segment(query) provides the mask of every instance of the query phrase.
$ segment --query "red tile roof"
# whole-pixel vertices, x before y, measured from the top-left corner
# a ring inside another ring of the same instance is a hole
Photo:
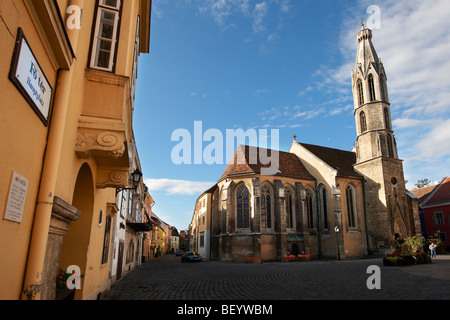
[[[273,152],[279,152],[279,161],[278,172],[275,176],[296,178],[299,179],[316,180],[308,171],[296,155],[292,153],[285,152],[262,148],[246,146],[241,145],[237,149],[233,158],[228,165],[219,181],[231,176],[247,174],[261,174],[261,169],[270,167],[271,163],[266,165],[261,163],[260,159],[261,151],[263,151],[262,156],[267,156],[269,160]],[[252,155],[256,155],[256,163],[249,157]]]
[[[427,205],[443,203],[448,202],[450,202],[450,178],[446,178],[438,187],[436,191],[426,203]]]

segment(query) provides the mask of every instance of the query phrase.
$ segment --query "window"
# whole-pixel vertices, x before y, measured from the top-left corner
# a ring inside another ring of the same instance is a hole
[[[441,232],[436,233],[438,234],[438,238],[443,242],[445,242],[443,243],[447,242],[447,239],[446,234],[447,233]]]
[[[238,187],[236,195],[237,213],[237,228],[249,228],[249,192],[247,188],[246,188],[244,184],[242,184]]]
[[[200,247],[203,248],[205,244],[205,236],[203,231],[201,234],[200,232]]]
[[[103,247],[102,262],[102,264],[104,264],[108,262],[109,251],[110,239],[111,221],[111,217],[109,214],[106,218],[105,231]]]
[[[363,133],[363,132],[367,131],[367,124],[366,117],[364,112],[361,112],[360,115],[360,119],[361,133]]]
[[[356,227],[355,216],[355,203],[354,190],[351,186],[347,186],[346,191],[346,202],[348,222],[348,226],[352,228]]]
[[[368,79],[369,81],[369,87],[370,97],[370,101],[374,101],[376,100],[375,89],[374,83],[374,79],[372,74],[370,74]]]
[[[133,197],[133,193],[130,189],[129,193],[128,202],[128,214],[131,218],[132,216],[132,203]]]
[[[290,193],[288,188],[285,188],[285,194],[286,212],[286,216],[287,228],[293,228],[293,209],[292,196]]]
[[[324,229],[328,229],[329,228],[328,213],[327,196],[327,192],[326,187],[322,185],[319,189],[320,200],[321,210],[321,214],[323,223],[323,227]]]
[[[269,189],[267,185],[264,185],[261,189],[261,228],[265,229],[270,228],[272,227],[271,206],[270,190]]]
[[[314,222],[313,207],[312,196],[310,192],[308,191],[307,190],[306,199],[306,206],[307,218],[308,228],[313,229],[314,227]]]
[[[138,63],[140,51],[140,17],[138,16],[136,28],[135,40],[134,55],[132,75],[131,84],[131,91],[132,105],[134,108],[135,97],[136,87],[136,83],[138,75]]]
[[[385,86],[385,79],[383,74],[381,74],[379,78],[379,84],[380,90],[381,100],[386,101],[387,99],[386,91]]]
[[[93,36],[92,48],[90,66],[92,68],[108,71],[113,71],[119,26],[120,13],[121,9],[121,0],[99,0],[97,6],[97,14],[95,22],[95,28]]]
[[[359,106],[363,105],[364,103],[364,96],[362,82],[360,78],[357,82],[357,86],[358,98]]]
[[[388,153],[389,157],[394,157],[394,151],[392,139],[392,136],[388,134],[386,137],[388,146]]]
[[[123,191],[122,192],[121,209],[120,214],[123,219],[125,217],[126,205],[126,201],[127,193],[125,190]]]
[[[103,217],[103,210],[100,210],[99,219],[98,225],[101,226],[102,225]]]
[[[436,225],[440,225],[444,224],[444,220],[443,213],[442,211],[437,211],[433,213],[433,224]]]
[[[131,239],[128,246],[128,250],[126,259],[126,263],[130,263],[134,261],[134,250],[135,246],[133,240]]]
[[[390,122],[389,110],[385,107],[384,110],[384,116],[385,124],[385,128],[389,130],[391,129]]]

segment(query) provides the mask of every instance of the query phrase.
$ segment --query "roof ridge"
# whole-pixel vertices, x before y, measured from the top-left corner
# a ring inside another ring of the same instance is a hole
[[[426,205],[429,200],[433,197],[443,184],[447,177],[446,177],[440,181],[433,189],[424,200],[420,205],[422,206]]]

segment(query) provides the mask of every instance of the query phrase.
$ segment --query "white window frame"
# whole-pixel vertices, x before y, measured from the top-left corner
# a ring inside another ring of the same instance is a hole
[[[120,0],[117,1],[117,7],[107,6],[109,5],[104,4],[104,0],[99,0],[97,8],[97,16],[95,22],[95,28],[93,36],[91,56],[90,67],[93,69],[112,72],[114,68],[116,48],[117,47],[118,37],[119,24],[122,1]],[[99,67],[97,62],[98,56],[99,46],[102,39],[99,35],[100,33],[101,17],[104,12],[108,12],[114,14],[114,23],[112,39],[104,39],[112,42],[110,52],[109,63],[108,67]]]

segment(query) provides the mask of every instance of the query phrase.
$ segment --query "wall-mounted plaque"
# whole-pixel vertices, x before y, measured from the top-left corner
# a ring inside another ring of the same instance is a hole
[[[28,184],[28,180],[23,177],[15,172],[13,172],[9,193],[7,205],[5,213],[4,219],[20,223],[22,222],[23,213],[25,204],[26,197]]]
[[[53,90],[35,57],[27,41],[21,28],[18,28],[15,48],[9,75],[9,79],[11,80],[46,126],[48,126],[50,108],[52,100]]]

